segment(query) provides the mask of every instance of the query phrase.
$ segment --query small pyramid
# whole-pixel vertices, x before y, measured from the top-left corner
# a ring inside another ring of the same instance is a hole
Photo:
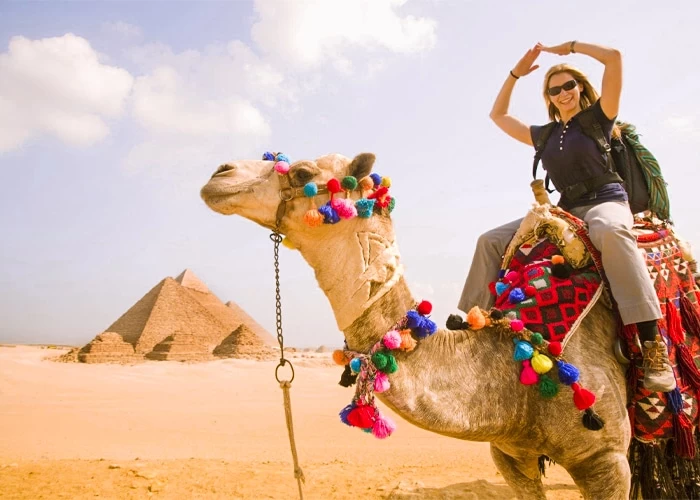
[[[225,304],[235,315],[238,325],[242,324],[247,326],[264,344],[274,346],[278,345],[276,338],[249,315],[238,305],[234,301],[230,301]]]
[[[268,360],[273,359],[275,355],[273,348],[265,344],[253,330],[244,324],[242,324],[226,338],[222,343],[214,349],[213,354],[219,357],[245,358],[249,359]]]
[[[204,293],[210,293],[208,288],[190,269],[185,269],[180,275],[175,278],[176,282],[184,287],[188,288]]]

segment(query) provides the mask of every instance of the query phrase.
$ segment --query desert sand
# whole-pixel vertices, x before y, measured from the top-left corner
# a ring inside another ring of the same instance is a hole
[[[148,361],[129,365],[107,364],[59,363],[44,359],[68,351],[31,346],[0,346],[0,498],[174,498],[198,498],[293,499],[298,497],[284,415],[282,393],[274,377],[275,362],[232,359],[195,363]],[[329,353],[290,353],[296,372],[291,391],[295,435],[300,464],[307,479],[303,489],[306,499],[410,499],[419,498],[462,499],[514,498],[513,493],[496,470],[490,458],[488,444],[467,442],[441,436],[412,426],[380,404],[381,409],[396,421],[398,428],[390,438],[381,440],[340,423],[337,414],[351,399],[354,390],[337,385],[342,370],[332,364]],[[582,497],[566,472],[558,466],[551,466],[545,479],[548,499],[576,499]]]

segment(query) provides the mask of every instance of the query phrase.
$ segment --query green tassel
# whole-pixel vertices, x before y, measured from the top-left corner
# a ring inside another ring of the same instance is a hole
[[[539,380],[539,389],[541,396],[548,399],[553,397],[557,395],[559,390],[558,386],[551,378],[546,375],[540,375]]]
[[[531,336],[530,340],[532,344],[537,345],[538,345],[542,344],[543,340],[542,334],[538,333],[533,333]]]
[[[376,367],[376,368],[380,370],[384,370],[387,365],[388,361],[388,354],[384,352],[380,351],[372,355],[372,362]]]
[[[381,370],[385,373],[390,374],[395,373],[398,369],[398,364],[395,358],[392,354],[390,354],[390,353],[386,355],[387,361],[386,366]]]

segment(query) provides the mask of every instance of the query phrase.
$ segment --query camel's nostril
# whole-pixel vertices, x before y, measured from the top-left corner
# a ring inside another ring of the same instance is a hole
[[[235,166],[234,166],[230,164],[223,164],[218,167],[216,171],[213,175],[216,175],[225,172],[230,171],[235,169]]]

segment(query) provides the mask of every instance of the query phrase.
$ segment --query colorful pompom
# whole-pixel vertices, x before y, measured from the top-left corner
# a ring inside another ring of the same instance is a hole
[[[386,367],[388,361],[388,357],[387,353],[380,351],[373,354],[371,358],[372,362],[376,367],[377,369],[382,370]]]
[[[386,348],[391,350],[399,348],[402,342],[401,335],[398,331],[392,330],[388,332],[383,336],[382,342]]]
[[[552,275],[560,279],[564,280],[570,278],[570,271],[569,267],[565,264],[556,264],[552,266]]]
[[[345,424],[349,426],[353,426],[352,425],[348,420],[348,416],[351,411],[355,408],[355,404],[349,404],[341,410],[339,414],[341,421]]]
[[[338,179],[332,178],[334,179],[330,179],[327,183],[327,188],[329,192],[334,194],[342,191],[340,184],[339,180]]]
[[[551,359],[547,356],[535,351],[531,360],[531,364],[536,373],[541,374],[547,373],[552,369],[553,365]]]
[[[517,284],[518,281],[520,281],[520,275],[518,272],[514,271],[510,271],[504,276],[503,280],[508,283],[511,284]]]
[[[287,248],[295,251],[296,247],[294,244],[289,238],[285,236],[282,241],[282,245]]]
[[[489,313],[491,319],[495,321],[501,320],[504,316],[502,311],[498,309],[494,308],[492,308]]]
[[[388,437],[395,431],[396,427],[395,423],[389,418],[384,416],[380,416],[374,423],[372,430],[372,434],[377,438],[382,439]]]
[[[496,283],[495,288],[497,295],[499,296],[505,292],[508,288],[507,284],[500,281]]]
[[[348,413],[347,418],[348,422],[353,426],[365,429],[372,427],[374,422],[374,416],[377,410],[373,407],[368,405],[357,405]]]
[[[393,197],[389,197],[389,202],[387,207],[390,214],[394,210],[396,203],[396,199]]]
[[[561,361],[557,361],[557,366],[558,370],[559,380],[566,385],[570,385],[577,382],[579,378],[579,373],[578,369],[574,366],[565,362],[560,360]]]
[[[536,289],[535,287],[531,285],[527,285],[523,290],[527,298],[528,297],[532,297],[536,295]]]
[[[314,182],[309,182],[304,186],[303,191],[305,196],[308,197],[312,197],[317,195],[318,193],[318,187],[316,183]]]
[[[361,359],[359,358],[353,358],[350,362],[349,364],[351,369],[354,373],[359,373],[361,369]]]
[[[541,345],[543,341],[543,336],[539,333],[536,332],[531,335],[530,341],[535,345]]]
[[[497,295],[496,288],[496,283],[497,282],[493,281],[489,283],[488,288],[491,295],[495,296]]]
[[[276,158],[275,158],[278,162],[282,162],[291,163],[289,158],[285,154],[281,153],[277,153]]]
[[[532,345],[526,341],[517,341],[515,345],[514,356],[513,356],[515,361],[522,361],[529,360],[533,355],[534,350]]]
[[[309,210],[304,214],[303,219],[306,224],[311,227],[317,227],[323,224],[325,219],[324,215],[320,213],[318,209],[314,208]]]
[[[522,302],[525,298],[525,294],[521,288],[514,288],[509,294],[509,301],[514,304]]]
[[[565,262],[565,260],[563,256],[561,255],[553,255],[551,259],[552,264],[564,264]]]
[[[262,157],[262,160],[269,161],[274,161],[275,159],[275,155],[271,152],[265,152]]]
[[[390,388],[390,383],[387,375],[379,370],[376,375],[374,382],[374,391],[378,393],[384,392]]]
[[[548,344],[547,348],[550,354],[553,356],[557,357],[561,355],[562,351],[562,346],[560,342],[558,341],[550,341]]]
[[[503,269],[502,269],[500,270],[499,271],[499,276],[498,274],[499,279],[501,279],[505,277],[507,270]]]
[[[401,338],[401,344],[399,348],[404,351],[411,351],[417,346],[417,342],[412,336],[410,330],[403,330],[400,332]]]
[[[333,361],[337,364],[343,366],[347,364],[348,362],[347,358],[342,350],[335,350],[332,355]]]
[[[357,179],[353,176],[347,176],[342,179],[342,180],[341,184],[344,190],[353,190],[357,188],[358,184],[358,183]]]
[[[337,212],[339,217],[343,219],[351,219],[357,215],[357,211],[352,200],[347,199],[343,198],[336,198],[329,201],[332,208]]]
[[[389,177],[382,177],[380,182],[381,186],[389,188],[390,186],[391,188],[391,178]]]
[[[533,369],[531,365],[529,360],[525,360],[521,363],[523,364],[523,368],[520,375],[520,382],[524,385],[535,385],[538,381],[538,375]]]
[[[418,313],[424,316],[429,315],[432,311],[432,304],[428,301],[422,300],[415,309],[419,312]]]
[[[323,217],[323,222],[327,224],[335,224],[339,222],[340,218],[336,210],[335,210],[330,206],[330,202],[329,202],[319,207],[318,211]]]
[[[367,176],[360,180],[359,184],[361,189],[361,190],[366,191],[370,190],[374,188],[374,180],[369,176]]]
[[[581,387],[580,387],[578,383],[572,383],[571,386],[574,392],[574,402],[576,406],[579,410],[585,410],[589,408],[594,404],[596,399],[595,395],[591,392]]]
[[[290,167],[288,163],[281,161],[277,161],[279,162],[275,163],[274,168],[277,173],[281,175],[286,175],[289,171]]]
[[[380,185],[382,177],[377,173],[373,173],[368,176],[372,179],[373,183],[373,187],[376,187]]]
[[[356,206],[358,216],[362,218],[368,218],[372,216],[375,200],[371,199],[362,198],[355,202],[355,208]]]
[[[483,314],[481,310],[477,305],[471,308],[466,317],[466,321],[469,325],[469,328],[473,330],[479,330],[483,328],[486,324],[486,319]]]
[[[398,364],[395,358],[392,354],[388,353],[389,354],[386,354],[387,361],[386,366],[381,370],[385,373],[390,374],[394,373],[399,370],[398,369]]]
[[[539,390],[541,396],[548,399],[556,396],[559,390],[558,386],[551,378],[546,375],[541,375],[538,386]]]
[[[419,328],[422,324],[423,318],[418,311],[413,310],[409,310],[406,315],[407,322],[406,324],[408,328]]]
[[[522,320],[518,319],[513,319],[515,320],[511,320],[510,325],[511,330],[518,332],[522,331],[524,328],[524,324]]]

